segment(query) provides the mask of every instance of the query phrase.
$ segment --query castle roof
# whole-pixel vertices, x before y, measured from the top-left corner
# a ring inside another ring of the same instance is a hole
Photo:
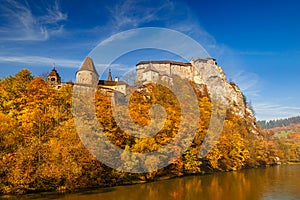
[[[121,81],[116,81],[112,80],[112,76],[111,69],[109,69],[108,75],[108,79],[106,80],[99,80],[98,83],[99,86],[110,86],[123,85],[127,85],[125,82]]]
[[[143,64],[151,64],[149,63],[156,64],[165,64],[178,65],[187,66],[191,66],[191,63],[187,63],[174,61],[166,60],[155,60],[153,61],[141,61],[137,64],[135,65],[137,66]]]
[[[99,76],[95,68],[94,64],[92,60],[89,56],[87,56],[82,65],[79,71],[84,71],[82,70],[90,71],[95,73]]]
[[[207,63],[207,61],[212,60],[212,61],[216,61],[216,59],[212,58],[199,58],[194,61],[198,62],[196,61],[201,62]]]
[[[121,81],[115,81],[103,80],[99,80],[98,85],[106,86],[110,86],[123,85],[127,85],[125,82]]]
[[[59,75],[55,68],[56,67],[54,67],[51,72],[50,72],[48,76],[55,76],[59,77]]]

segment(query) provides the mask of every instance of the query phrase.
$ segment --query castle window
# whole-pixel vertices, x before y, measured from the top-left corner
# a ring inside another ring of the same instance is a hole
[[[56,79],[52,77],[51,80],[51,82],[55,82],[56,80]]]

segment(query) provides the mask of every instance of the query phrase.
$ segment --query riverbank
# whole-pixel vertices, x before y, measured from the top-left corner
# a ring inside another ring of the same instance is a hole
[[[93,193],[93,191],[100,191],[98,190],[105,192],[114,190],[114,188],[119,187],[132,186],[141,185],[145,185],[149,184],[162,182],[166,181],[170,181],[174,179],[178,179],[191,177],[195,177],[218,176],[223,176],[224,174],[233,173],[231,172],[238,173],[244,173],[245,171],[252,170],[261,170],[269,168],[273,168],[280,165],[265,165],[267,166],[262,166],[250,168],[246,168],[239,170],[225,171],[221,172],[221,171],[212,172],[212,171],[205,173],[191,174],[187,174],[179,176],[164,176],[158,177],[154,179],[148,180],[135,180],[131,182],[122,182],[121,180],[119,184],[102,185],[103,186],[94,187],[82,188],[78,188],[71,190],[65,188],[65,189],[45,191],[39,191],[29,192],[22,194],[0,194],[0,199],[15,199],[40,196],[43,198],[47,196],[47,198],[54,196],[63,196],[73,194],[82,194]],[[283,165],[287,165],[289,164],[285,164]]]
[[[196,200],[200,197],[205,197],[205,199],[224,200],[241,199],[245,200],[262,199],[299,199],[300,196],[298,176],[300,175],[300,165],[282,165],[278,166],[254,169],[248,169],[223,173],[223,172],[204,175],[205,176],[187,176],[178,178],[174,178],[143,184],[128,185],[105,188],[96,188],[74,192],[56,193],[58,192],[46,192],[31,194],[27,194],[20,196],[0,196],[0,199],[33,199],[37,200],[48,199],[68,199],[85,200],[108,199],[128,200],[153,199],[159,200],[170,199],[187,199]]]
[[[292,165],[296,165],[300,164],[300,160],[289,160],[289,162],[288,160],[286,164]]]

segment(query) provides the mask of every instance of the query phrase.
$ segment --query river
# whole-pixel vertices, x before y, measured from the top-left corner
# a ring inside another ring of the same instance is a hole
[[[50,199],[73,200],[96,200],[100,199],[137,200],[149,199],[158,200],[172,200],[195,199],[199,200],[203,199],[220,200],[285,200],[300,199],[300,165],[282,165],[284,166],[279,166],[261,169],[251,169],[234,172],[217,173],[203,176],[191,176],[160,181],[144,184],[125,186],[121,186],[91,190],[68,194],[45,193],[25,195],[21,199]]]

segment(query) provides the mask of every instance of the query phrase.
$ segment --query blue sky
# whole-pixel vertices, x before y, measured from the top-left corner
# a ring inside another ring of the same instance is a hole
[[[241,1],[229,0],[191,1],[155,0],[151,1],[127,0],[122,1],[114,0],[110,1],[74,0],[51,1],[33,0],[22,1],[12,0],[0,0],[0,78],[14,74],[23,68],[28,68],[35,76],[51,71],[54,62],[64,81],[74,80],[75,73],[86,56],[102,41],[114,34],[134,28],[149,27],[159,27],[173,29],[189,36],[201,44],[212,57],[216,58],[219,65],[223,68],[228,79],[237,83],[254,107],[257,119],[273,119],[300,115],[300,84],[298,83],[300,71],[300,3],[295,0],[284,0],[270,1],[265,0]],[[166,56],[166,60],[173,57],[166,54],[159,54]]]

